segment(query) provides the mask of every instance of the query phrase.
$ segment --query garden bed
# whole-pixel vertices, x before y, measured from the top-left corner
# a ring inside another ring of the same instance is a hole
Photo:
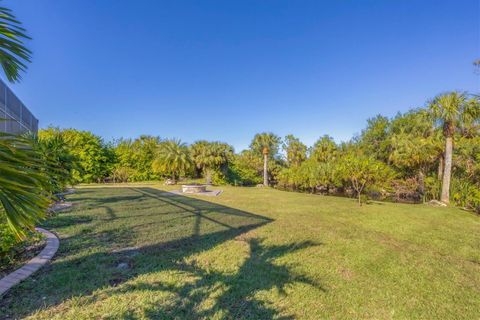
[[[0,252],[0,279],[17,269],[41,252],[46,243],[44,236],[40,233],[35,231],[31,233],[27,239],[15,244],[9,244],[9,241],[14,241],[7,236],[7,240],[2,238],[2,252]]]

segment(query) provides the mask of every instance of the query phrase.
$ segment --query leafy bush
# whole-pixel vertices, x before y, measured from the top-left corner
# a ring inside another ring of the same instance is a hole
[[[102,138],[88,131],[82,131],[74,129],[67,129],[50,128],[39,131],[39,139],[44,141],[48,140],[56,136],[60,136],[64,143],[68,153],[76,159],[76,166],[71,171],[73,181],[77,183],[80,182],[88,183],[93,182],[98,182],[109,175],[114,163],[114,155],[113,150],[110,145],[104,142]]]
[[[433,200],[438,200],[440,195],[441,189],[441,181],[436,177],[428,176],[430,177],[426,177],[425,182],[425,199],[426,201]]]
[[[28,247],[35,244],[38,244],[43,237],[40,233],[36,232],[29,231],[25,233],[25,238],[19,239],[11,228],[4,221],[0,223],[0,272],[5,267],[6,267],[16,260],[26,249]]]
[[[350,185],[355,191],[357,195],[359,204],[363,203],[361,196],[364,190],[372,191],[376,189],[380,189],[387,186],[391,182],[395,175],[394,171],[384,163],[373,158],[351,153],[342,157],[338,166],[338,172],[345,185]]]
[[[10,229],[6,223],[0,223],[0,259],[3,263],[4,258],[8,256],[14,246],[20,242],[21,242],[15,235],[13,231]]]
[[[329,162],[319,162],[314,159],[308,159],[298,166],[287,168],[283,168],[278,175],[278,182],[280,186],[291,189],[314,192],[318,188],[325,190],[329,190],[330,188],[339,186],[339,182],[337,175],[336,167],[333,161]]]
[[[243,186],[249,186],[259,184],[263,182],[261,175],[259,175],[258,170],[247,163],[243,161],[236,159],[229,166],[227,170],[226,176],[226,180],[229,184],[237,186],[238,185]]]
[[[161,142],[160,138],[146,135],[143,135],[134,140],[128,139],[122,139],[116,142],[114,149],[116,165],[116,168],[129,168],[128,175],[128,181],[142,181],[155,180],[160,178],[159,174],[154,173],[152,167],[153,162],[158,149],[159,143]]]
[[[212,183],[215,185],[224,185],[228,184],[228,180],[226,174],[221,170],[214,170],[216,171],[212,171]]]
[[[132,181],[132,177],[134,177],[136,172],[136,170],[128,167],[116,167],[112,172],[112,176],[113,182],[118,182],[122,183],[125,182]]]
[[[453,179],[452,182],[452,188],[451,192],[453,201],[455,205],[463,207],[480,213],[480,188],[467,180]]]

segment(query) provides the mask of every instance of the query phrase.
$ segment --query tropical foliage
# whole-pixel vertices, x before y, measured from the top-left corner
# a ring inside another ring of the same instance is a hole
[[[68,185],[74,185],[73,171],[78,168],[77,163],[77,158],[71,153],[69,148],[62,136],[58,131],[53,134],[51,135],[43,135],[40,137],[33,135],[29,135],[32,144],[38,153],[42,161],[42,172],[49,181],[47,191],[51,194],[58,193],[66,189]]]
[[[206,184],[212,184],[212,175],[221,173],[223,174],[228,163],[232,159],[234,152],[233,147],[225,143],[219,142],[218,141],[212,142],[200,140],[190,146],[190,150],[191,156],[196,168],[206,177]]]
[[[362,194],[364,190],[371,189],[375,187],[380,189],[376,191],[385,192],[381,188],[385,188],[392,179],[395,173],[384,163],[371,157],[351,153],[345,155],[339,163],[338,168],[339,175],[346,185],[350,185],[355,192],[360,206],[362,202]]]
[[[171,140],[162,141],[159,145],[156,157],[152,164],[152,168],[154,172],[162,176],[170,176],[174,183],[180,176],[184,176],[190,172],[193,164],[189,150],[186,144],[176,139],[169,139]]]
[[[29,138],[16,136],[0,133],[0,202],[3,208],[2,213],[2,222],[6,223],[14,233],[17,238],[24,238],[27,229],[32,229],[38,221],[44,217],[49,202],[45,190],[50,188],[48,178],[44,173],[45,168],[39,153],[36,151]]]
[[[152,164],[156,156],[160,138],[146,135],[143,135],[136,139],[121,139],[117,141],[114,147],[114,152],[116,159],[113,172],[112,179],[117,182],[138,181],[143,181],[156,180],[160,176],[153,171]]]
[[[307,156],[307,146],[303,143],[296,137],[290,134],[285,137],[283,145],[283,150],[285,154],[286,160],[288,166],[299,166],[302,162],[306,160]]]
[[[458,92],[445,93],[438,96],[430,103],[429,108],[432,115],[438,126],[442,130],[445,139],[444,160],[444,165],[442,177],[443,179],[442,183],[441,202],[449,203],[450,188],[452,167],[453,149],[453,144],[456,131],[461,135],[475,127],[480,118],[480,104],[477,98],[468,98],[467,94]]]
[[[359,195],[363,192],[376,197],[387,196],[396,200],[423,201],[436,199],[448,202],[446,195],[451,195],[454,204],[471,209],[480,210],[479,183],[480,136],[479,115],[480,110],[478,97],[456,92],[439,95],[425,108],[415,109],[403,114],[399,114],[391,119],[379,115],[367,121],[367,126],[360,135],[346,143],[337,144],[330,136],[322,136],[309,150],[308,158],[299,167],[288,162],[276,179],[279,186],[302,191],[353,194]],[[451,142],[446,142],[448,136]],[[370,177],[363,176],[362,172]]]
[[[241,185],[267,185],[304,192],[339,194],[357,197],[360,201],[366,197],[389,198],[398,201],[411,201],[418,202],[440,199],[445,190],[445,177],[450,169],[450,185],[447,189],[452,203],[466,208],[480,210],[480,145],[479,104],[478,97],[456,92],[435,97],[425,108],[417,108],[389,119],[380,115],[368,120],[366,128],[350,141],[338,143],[330,136],[324,134],[310,148],[293,135],[288,135],[283,139],[272,133],[262,133],[255,135],[248,149],[235,154],[233,147],[223,142],[200,140],[188,145],[178,140],[149,136],[141,136],[136,139],[122,139],[107,144],[99,137],[89,132],[68,129],[48,128],[39,133],[39,150],[55,159],[54,165],[65,179],[53,189],[60,189],[71,183],[105,181],[118,182],[155,180],[168,178],[175,182],[183,178],[204,178],[207,183]],[[448,135],[452,140],[451,160],[445,141]],[[53,174],[53,183],[57,180]]]
[[[70,156],[76,159],[76,166],[71,170],[72,180],[76,183],[83,183],[100,182],[110,175],[113,168],[114,160],[114,152],[112,146],[106,143],[98,136],[88,131],[82,131],[74,129],[66,129],[62,130],[52,127],[39,132],[40,140],[50,140],[56,136],[60,136],[69,152]]]
[[[24,44],[24,39],[31,39],[26,33],[26,31],[21,24],[12,13],[10,9],[0,6],[0,63],[4,71],[5,75],[10,82],[15,82],[21,80],[21,72],[27,70],[27,63],[29,63],[31,59],[31,52]]]
[[[263,157],[263,182],[264,186],[269,186],[268,161],[270,159],[274,159],[278,155],[279,147],[281,143],[280,137],[272,133],[261,133],[255,135],[250,145],[250,149],[255,153]]]
[[[52,150],[43,153],[55,158],[54,165],[62,173],[63,183],[54,189],[60,189],[70,183],[107,181],[118,182],[155,180],[168,178],[175,182],[183,178],[194,178],[203,177],[207,183],[241,185],[267,185],[304,192],[338,194],[357,197],[360,201],[367,197],[419,202],[440,199],[447,189],[451,203],[470,209],[480,210],[480,147],[479,98],[462,93],[454,92],[438,96],[429,103],[426,108],[417,108],[389,119],[380,115],[368,120],[366,128],[350,141],[338,143],[330,136],[324,134],[310,148],[293,135],[288,135],[283,139],[272,133],[262,133],[255,135],[248,149],[235,154],[232,146],[222,142],[201,140],[188,145],[178,140],[149,136],[141,136],[136,139],[122,139],[107,144],[99,137],[89,132],[68,129],[48,128],[39,133],[40,150]],[[446,140],[448,136],[452,139],[451,160]],[[450,169],[450,187],[446,188],[445,178]]]

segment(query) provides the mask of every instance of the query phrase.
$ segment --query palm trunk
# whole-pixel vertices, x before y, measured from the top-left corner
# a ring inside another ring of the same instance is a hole
[[[268,155],[266,154],[264,154],[264,175],[263,173],[264,179],[264,186],[268,187],[268,173],[267,169]]]
[[[420,193],[422,200],[422,202],[425,202],[425,180],[423,170],[419,170],[418,175],[418,192]]]
[[[206,183],[207,185],[211,185],[212,183],[212,171],[209,169],[204,170],[206,171]]]
[[[449,203],[449,196],[451,177],[452,160],[453,146],[453,139],[451,136],[447,137],[446,136],[445,154],[444,165],[443,180],[442,184],[441,201],[447,204]]]
[[[442,180],[444,167],[444,157],[443,152],[440,156],[439,161],[438,171],[437,172],[438,180]]]

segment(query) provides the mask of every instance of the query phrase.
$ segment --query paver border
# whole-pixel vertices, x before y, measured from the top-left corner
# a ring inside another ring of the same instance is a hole
[[[46,238],[46,244],[43,250],[36,256],[29,261],[23,266],[15,271],[0,279],[0,296],[1,296],[14,286],[30,276],[44,265],[53,258],[59,247],[59,240],[57,236],[51,232],[42,228],[37,227],[36,230],[42,233]]]

